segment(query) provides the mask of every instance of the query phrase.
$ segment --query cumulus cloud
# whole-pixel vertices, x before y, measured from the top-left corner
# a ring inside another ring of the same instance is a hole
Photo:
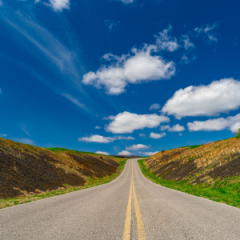
[[[95,129],[101,129],[101,127],[99,126],[95,126]]]
[[[104,143],[108,143],[112,142],[116,140],[134,140],[134,138],[130,136],[127,137],[123,136],[107,137],[106,137],[99,135],[93,135],[89,137],[86,137],[78,138],[79,141],[90,142]]]
[[[119,21],[117,22],[113,20],[108,20],[107,18],[104,22],[104,25],[110,30],[111,30],[115,29],[118,25],[119,24],[121,23]]]
[[[108,94],[117,95],[122,93],[125,91],[125,87],[129,84],[137,84],[148,81],[168,79],[174,75],[175,75],[175,63],[171,61],[166,61],[160,56],[156,55],[157,52],[164,50],[172,51],[177,48],[172,46],[173,45],[175,46],[168,35],[167,36],[169,29],[159,33],[159,36],[156,36],[156,44],[149,45],[145,44],[141,49],[133,48],[132,49],[129,54],[123,55],[119,57],[110,53],[103,56],[102,59],[106,60],[108,64],[106,65],[102,65],[98,71],[94,72],[89,72],[83,76],[82,82],[89,85],[93,85],[97,88],[105,87]]]
[[[178,43],[177,39],[175,37],[171,37],[170,34],[172,30],[172,26],[170,25],[165,29],[157,35],[155,35],[156,41],[156,46],[161,50],[166,50],[172,52],[178,49],[181,46]]]
[[[40,0],[35,0],[35,4],[36,3],[42,2],[45,6],[47,6],[51,7],[54,11],[59,12],[63,11],[65,9],[69,9],[70,5],[70,0],[49,0],[48,4],[47,2],[43,2]]]
[[[150,110],[156,110],[160,109],[160,105],[157,103],[155,103],[151,105],[149,109]]]
[[[168,129],[169,132],[181,132],[185,130],[185,128],[179,124],[174,125],[173,127],[169,128]]]
[[[123,151],[118,153],[119,156],[130,156],[133,154],[130,152],[125,150]]]
[[[109,155],[109,153],[102,151],[97,151],[96,153],[98,154]]]
[[[151,132],[150,134],[150,138],[157,139],[161,138],[167,135],[166,134],[165,132],[160,134]]]
[[[151,156],[159,152],[156,152],[158,151],[154,152],[143,152],[140,154],[142,154],[146,156]]]
[[[149,146],[141,144],[137,144],[133,145],[129,147],[126,148],[126,150],[134,150],[145,149],[149,148]]]
[[[199,121],[189,122],[187,125],[189,130],[192,131],[220,131],[228,128],[229,129],[234,133],[237,132],[240,127],[240,114],[239,114],[235,116],[230,116],[226,118],[219,118],[211,119],[204,121]]]
[[[217,24],[212,24],[214,25],[207,24],[206,26],[202,27],[197,27],[193,30],[197,33],[198,37],[200,34],[205,34],[210,41],[216,42],[218,41],[216,37],[214,32],[213,31],[216,27],[217,29]]]
[[[240,105],[240,93],[239,95],[240,87],[240,81],[234,80],[232,77],[227,79],[222,79],[218,81],[214,81],[210,84],[206,86],[205,85],[197,86],[190,86],[184,89],[181,89],[175,92],[172,98],[168,100],[162,109],[162,113],[166,113],[169,115],[173,115],[177,118],[180,119],[187,116],[216,116],[224,112],[229,112],[227,111],[238,109]]]
[[[168,117],[164,116],[160,116],[156,114],[143,114],[145,115],[136,114],[128,112],[119,113],[119,114],[112,118],[112,122],[106,127],[106,130],[113,133],[131,133],[135,130],[147,128],[153,128],[158,126],[162,122],[169,122],[170,120]]]

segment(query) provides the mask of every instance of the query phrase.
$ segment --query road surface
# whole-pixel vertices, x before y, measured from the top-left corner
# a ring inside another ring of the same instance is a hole
[[[232,240],[236,239],[240,240],[240,209],[193,196],[163,187],[155,184],[146,179],[142,174],[140,170],[136,159],[132,159],[127,162],[124,170],[120,176],[110,183],[103,185],[67,194],[17,206],[7,208],[0,210],[0,240],[8,239],[12,240],[25,239],[63,240],[88,239],[99,240],[134,239],[152,239],[156,240],[161,239],[175,239],[179,240],[184,239],[228,239]]]

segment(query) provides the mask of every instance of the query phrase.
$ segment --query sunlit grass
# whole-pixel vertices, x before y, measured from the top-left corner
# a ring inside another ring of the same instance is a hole
[[[150,171],[145,164],[144,159],[138,161],[141,170],[145,177],[155,183],[166,187],[181,191],[186,193],[205,198],[218,202],[224,203],[233,206],[240,208],[240,176],[230,177],[224,178],[223,180],[217,179],[214,184],[202,183],[194,185],[191,184],[186,181],[180,181],[168,180],[160,178]]]

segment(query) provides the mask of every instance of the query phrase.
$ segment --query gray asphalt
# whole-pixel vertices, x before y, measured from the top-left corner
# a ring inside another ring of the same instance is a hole
[[[124,229],[133,165],[133,180],[146,234],[147,239],[219,239],[240,239],[240,209],[193,196],[163,187],[155,184],[146,179],[142,174],[137,163],[137,159],[130,159],[127,163],[124,170],[120,176],[110,183],[103,185],[67,194],[0,210],[0,239],[32,239],[56,240],[65,239],[122,239]],[[132,199],[132,222],[131,239],[138,239],[137,226],[134,204]]]

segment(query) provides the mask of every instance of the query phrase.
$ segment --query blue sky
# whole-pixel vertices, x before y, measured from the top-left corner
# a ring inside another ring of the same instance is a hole
[[[112,154],[133,154],[148,155],[158,151],[189,145],[202,144],[221,139],[232,137],[240,126],[240,74],[239,70],[240,54],[240,17],[239,12],[240,2],[231,0],[230,1],[150,0],[0,0],[0,106],[1,110],[0,127],[0,136],[22,142],[45,147],[63,147],[82,151],[101,152]]]

